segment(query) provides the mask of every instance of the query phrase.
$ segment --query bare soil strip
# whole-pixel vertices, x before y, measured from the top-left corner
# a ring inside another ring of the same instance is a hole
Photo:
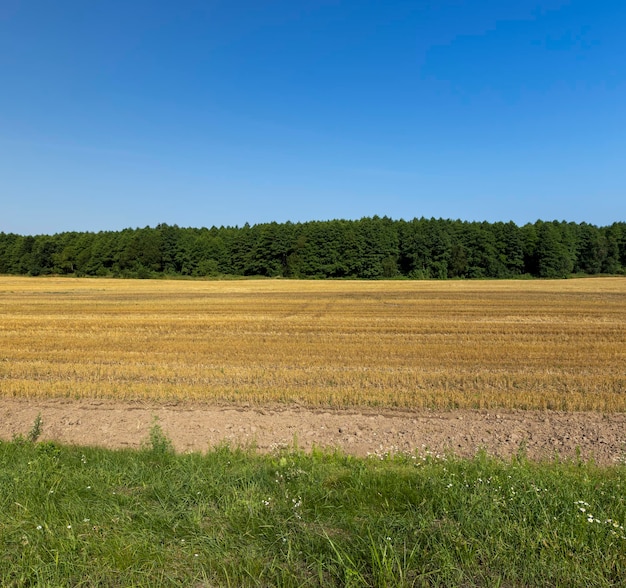
[[[442,454],[451,453],[465,457],[474,455],[483,448],[490,455],[507,458],[523,450],[530,459],[572,458],[593,459],[600,464],[614,464],[626,460],[626,413],[611,414],[546,411],[481,411],[463,410],[444,412],[359,409],[314,409],[293,405],[258,406],[254,405],[213,405],[185,402],[172,404],[85,399],[24,399],[0,398],[0,438],[9,439],[16,435],[27,435],[39,413],[44,421],[41,439],[79,445],[92,445],[113,448],[138,448],[146,441],[155,416],[177,451],[204,451],[225,441],[233,445],[254,446],[265,452],[294,445],[307,451],[314,447],[337,448],[346,453],[360,456],[402,452]]]

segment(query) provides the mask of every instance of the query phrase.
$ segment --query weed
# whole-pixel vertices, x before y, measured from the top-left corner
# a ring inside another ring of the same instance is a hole
[[[35,419],[32,427],[28,433],[26,438],[28,442],[34,443],[38,440],[42,432],[43,421],[40,412]]]
[[[152,424],[149,433],[148,441],[146,445],[152,454],[159,456],[165,456],[173,453],[173,446],[171,441],[164,432],[160,424],[157,416],[154,416]]]

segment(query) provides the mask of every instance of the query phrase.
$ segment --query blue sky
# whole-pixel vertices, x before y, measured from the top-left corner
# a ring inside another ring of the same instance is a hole
[[[626,1],[384,0],[1,0],[0,9],[0,231],[24,234],[110,230],[167,223],[194,227],[383,216],[409,219],[420,216],[472,220],[528,222],[556,219],[605,225],[626,219]]]

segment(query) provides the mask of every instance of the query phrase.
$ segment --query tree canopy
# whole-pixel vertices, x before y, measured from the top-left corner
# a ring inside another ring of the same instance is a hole
[[[0,233],[0,274],[134,277],[145,278],[164,276],[257,276],[303,278],[350,278],[373,279],[404,277],[414,279],[539,277],[560,278],[575,274],[626,274],[626,223],[618,222],[606,227],[560,221],[539,221],[519,227],[514,222],[471,222],[455,220],[417,218],[407,221],[375,216],[354,220],[315,221],[300,223],[267,223],[237,227],[185,228],[166,224],[150,227],[101,232],[71,232],[35,236]]]

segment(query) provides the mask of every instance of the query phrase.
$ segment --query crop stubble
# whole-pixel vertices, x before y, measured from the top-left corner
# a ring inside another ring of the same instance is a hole
[[[626,410],[626,279],[611,278],[552,281],[293,281],[289,280],[189,281],[0,277],[0,394],[6,397],[53,397],[242,402],[296,402],[313,406],[378,406],[412,408],[505,408],[614,411]]]

